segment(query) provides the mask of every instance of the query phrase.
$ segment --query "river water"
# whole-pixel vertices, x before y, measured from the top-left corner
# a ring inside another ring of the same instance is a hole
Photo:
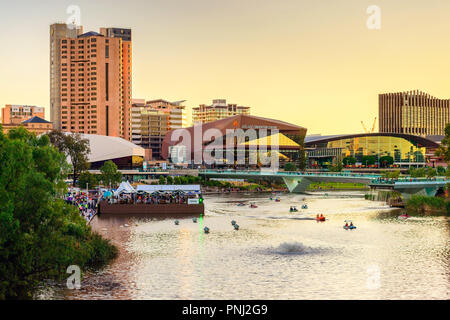
[[[206,215],[195,224],[191,218],[180,219],[178,227],[172,219],[103,218],[94,222],[96,229],[120,246],[121,253],[118,259],[102,271],[83,277],[80,290],[68,290],[56,285],[41,293],[40,298],[51,299],[450,299],[450,252],[449,221],[447,217],[413,217],[405,221],[398,218],[398,211],[394,211],[381,202],[365,201],[361,192],[330,192],[308,195],[282,194],[280,203],[270,200],[270,194],[213,195],[205,197]],[[343,230],[344,220],[352,220],[357,229],[350,231]],[[314,220],[317,213],[325,214],[327,221],[318,223]],[[234,219],[241,228],[236,232],[230,223]],[[299,213],[288,213],[291,205],[297,206]],[[259,208],[249,208],[249,202],[255,202]],[[239,201],[245,201],[246,207],[236,206]],[[210,230],[209,235],[202,232],[206,225]],[[309,205],[307,210],[300,209],[303,203]]]

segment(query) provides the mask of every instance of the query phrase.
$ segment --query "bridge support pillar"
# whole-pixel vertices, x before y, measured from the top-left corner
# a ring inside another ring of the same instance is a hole
[[[303,177],[299,178],[283,178],[283,180],[286,185],[288,189],[291,193],[304,193],[311,183],[311,181]]]
[[[439,189],[439,187],[430,187],[426,188],[415,188],[395,189],[400,192],[404,200],[408,200],[413,195],[418,195],[434,197],[437,193]]]

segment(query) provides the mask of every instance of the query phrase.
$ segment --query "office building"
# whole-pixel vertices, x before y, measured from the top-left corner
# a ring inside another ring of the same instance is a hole
[[[146,101],[146,104],[149,108],[160,111],[168,116],[168,130],[173,130],[187,127],[186,108],[182,103],[186,101],[182,100],[182,101],[171,102],[161,99]]]
[[[2,124],[19,124],[26,120],[36,116],[41,118],[45,118],[44,108],[35,106],[19,105],[6,105],[1,111]]]
[[[127,29],[107,28],[101,28],[101,33],[92,32],[82,33],[82,27],[74,29],[64,24],[55,24],[50,26],[51,58],[50,78],[51,82],[51,119],[55,127],[61,131],[121,137],[130,140],[131,84],[131,30]]]
[[[192,119],[194,125],[197,124],[206,123],[223,119],[228,118],[232,116],[239,115],[250,115],[250,107],[243,106],[239,106],[236,104],[227,104],[226,99],[216,99],[212,101],[212,105],[205,105],[203,104],[196,108],[193,108]]]
[[[151,151],[151,159],[160,160],[161,158],[161,150],[164,137],[169,129],[169,114],[157,109],[152,108],[142,101],[134,101],[132,106],[131,129],[131,142],[143,148]]]
[[[379,131],[383,133],[399,133],[424,136],[435,135],[444,135],[444,131],[446,124],[450,122],[450,99],[439,99],[421,91],[416,90],[414,91],[380,94],[379,97]]]

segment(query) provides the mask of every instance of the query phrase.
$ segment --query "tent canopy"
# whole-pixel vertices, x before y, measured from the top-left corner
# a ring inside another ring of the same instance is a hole
[[[119,188],[115,191],[114,195],[116,195],[116,196],[122,193],[136,193],[136,190],[132,187],[128,181],[126,182],[122,182],[119,186]]]

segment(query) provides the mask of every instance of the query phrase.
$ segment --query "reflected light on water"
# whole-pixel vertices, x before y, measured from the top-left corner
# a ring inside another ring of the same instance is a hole
[[[117,298],[122,299],[449,299],[449,223],[447,217],[415,217],[405,220],[397,219],[398,213],[394,212],[383,203],[363,200],[361,193],[331,193],[325,194],[304,195],[286,194],[281,196],[281,202],[270,201],[268,194],[246,196],[238,195],[205,196],[206,216],[193,223],[192,218],[180,219],[179,226],[174,225],[173,219],[161,220],[136,219],[126,222],[109,222],[107,235],[121,246],[121,257],[103,272],[86,277],[102,282],[104,278],[120,285],[103,291],[91,285],[92,280],[82,280],[88,288],[73,292],[55,289],[50,296],[77,299]],[[236,206],[239,201],[256,202],[259,208],[253,209]],[[358,229],[348,231],[343,229],[345,219],[352,220]],[[309,207],[296,213],[289,213],[290,205],[300,208],[304,202]],[[327,218],[327,222],[317,223],[314,216],[321,213]],[[230,224],[235,219],[240,227],[238,232]],[[210,234],[204,234],[203,226],[209,226]],[[131,228],[120,228],[127,222]]]

